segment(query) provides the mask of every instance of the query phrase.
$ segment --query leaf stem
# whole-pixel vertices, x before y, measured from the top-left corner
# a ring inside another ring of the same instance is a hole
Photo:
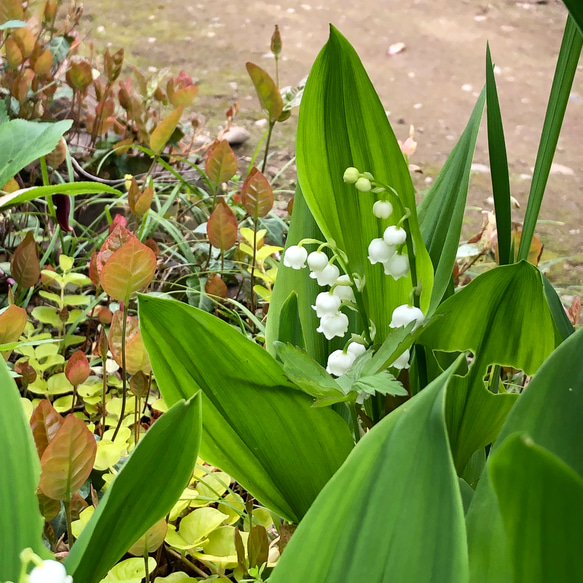
[[[276,120],[272,120],[274,121],[270,121],[269,126],[267,137],[267,139],[262,167],[261,172],[265,174],[265,170],[269,151],[272,132],[276,122]]]
[[[129,298],[126,298],[126,300],[120,308],[123,310],[122,334],[121,342],[122,362],[122,404],[119,419],[115,430],[112,439],[114,441],[118,433],[122,423],[125,412],[127,396],[126,360],[126,338],[127,318],[126,309]]]

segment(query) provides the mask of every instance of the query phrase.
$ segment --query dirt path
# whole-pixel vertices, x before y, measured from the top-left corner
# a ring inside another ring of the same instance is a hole
[[[85,0],[85,14],[94,19],[88,24],[98,45],[107,42],[126,48],[129,61],[141,66],[183,68],[200,82],[200,112],[215,112],[216,118],[209,120],[211,126],[221,123],[223,112],[235,99],[241,103],[240,123],[245,123],[256,137],[261,132],[252,122],[261,116],[243,65],[248,59],[270,70],[269,41],[275,23],[281,26],[285,54],[281,69],[281,85],[294,84],[305,76],[327,36],[329,23],[333,23],[355,46],[388,112],[397,136],[404,139],[413,123],[419,145],[412,161],[425,170],[417,186],[425,189],[438,171],[464,127],[484,81],[486,43],[488,39],[498,70],[497,79],[506,134],[514,197],[525,204],[547,100],[566,15],[563,5],[553,0],[546,4],[497,0],[486,2],[442,0],[362,2],[307,0],[277,4],[266,2],[143,0],[139,4],[127,3],[125,10],[114,0]],[[553,173],[542,210],[542,218],[566,223],[562,226],[542,224],[539,233],[547,248],[544,258],[570,255],[575,257],[555,268],[554,277],[564,284],[580,282],[583,271],[583,256],[579,254],[583,241],[583,75],[579,74],[575,81]],[[485,136],[482,131],[475,158],[477,171],[471,185],[470,204],[483,208],[490,193],[489,176],[483,172],[488,164]],[[290,130],[275,140],[282,156],[293,153],[293,134]],[[407,49],[393,57],[386,54],[389,45],[403,41]],[[473,226],[479,222],[479,211],[468,211],[468,219]],[[516,213],[520,221],[524,208]]]

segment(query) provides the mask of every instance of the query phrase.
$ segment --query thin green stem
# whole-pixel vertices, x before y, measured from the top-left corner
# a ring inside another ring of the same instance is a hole
[[[145,583],[149,583],[150,576],[149,569],[149,554],[147,549],[145,549],[143,559],[144,557],[145,577]]]
[[[357,444],[360,440],[360,429],[358,419],[358,415],[355,402],[350,405],[350,411],[353,427],[353,431],[355,442]]]
[[[276,121],[274,120],[275,121],[270,121],[269,126],[267,137],[267,139],[262,167],[262,173],[264,173],[266,168],[266,166],[269,150],[272,133],[273,129],[275,125]]]
[[[67,532],[68,536],[69,548],[71,548],[74,542],[74,536],[72,532],[72,526],[71,507],[70,509],[71,504],[71,500],[72,496],[69,492],[64,502],[65,510],[66,522]]]
[[[255,280],[255,273],[257,250],[257,238],[258,220],[254,218],[253,223],[253,249],[251,269],[250,285],[251,311],[255,314],[255,294],[254,290]]]
[[[122,335],[121,340],[122,364],[122,404],[119,419],[114,432],[112,439],[114,441],[122,424],[125,412],[127,396],[126,360],[126,346],[127,310],[127,305],[129,298],[126,298],[123,307]]]

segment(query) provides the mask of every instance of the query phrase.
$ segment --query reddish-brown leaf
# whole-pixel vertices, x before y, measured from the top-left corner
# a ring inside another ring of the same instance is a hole
[[[232,149],[227,140],[222,140],[213,147],[208,150],[205,161],[205,171],[209,179],[217,186],[227,181],[233,177],[237,171],[237,159]]]
[[[147,213],[150,209],[154,194],[154,187],[150,184],[145,187],[143,191],[139,191],[139,195],[135,198],[133,208],[131,207],[132,211],[139,217],[141,217]]]
[[[15,281],[23,288],[31,288],[37,283],[40,277],[40,266],[37,246],[32,232],[28,231],[24,239],[16,248],[11,261],[11,274]]]
[[[78,349],[69,359],[65,367],[65,375],[68,381],[74,386],[78,386],[86,381],[90,374],[90,366],[87,358],[84,352]]]
[[[63,417],[55,410],[49,400],[43,398],[34,410],[30,420],[30,424],[39,458],[41,458],[49,443],[54,437],[64,421]]]
[[[181,70],[178,76],[171,79],[167,82],[166,92],[170,103],[175,107],[182,105],[186,107],[192,103],[198,92],[198,87],[194,85],[192,79],[185,71]]]
[[[125,218],[121,215],[116,215],[112,224],[113,228],[110,230],[110,234],[104,242],[96,258],[96,267],[98,275],[100,276],[104,265],[114,253],[121,248],[124,244],[133,239],[137,239],[130,231],[125,228],[125,225],[118,222],[114,227],[113,225],[120,216],[125,222]]]
[[[60,511],[61,506],[60,501],[50,498],[45,495],[39,490],[37,493],[38,502],[40,511],[45,520],[45,521],[49,522],[55,518]]]
[[[229,207],[222,197],[220,198],[214,210],[211,215],[207,224],[207,233],[211,245],[223,251],[229,249],[235,245],[237,237],[238,222],[234,213]]]
[[[94,248],[91,256],[89,264],[88,273],[89,271],[89,276],[92,282],[96,287],[100,285],[99,279],[99,275],[97,267],[97,253]],[[43,282],[44,284],[44,279]]]
[[[132,293],[148,286],[153,279],[156,269],[156,257],[153,251],[134,237],[112,254],[103,267],[100,275],[101,285],[105,292],[113,298],[119,301],[127,301]]]
[[[162,151],[170,139],[176,128],[184,110],[184,106],[180,105],[157,125],[150,137],[150,147],[155,155],[159,155]]]
[[[88,60],[78,56],[74,56],[71,60],[71,64],[66,74],[66,80],[68,85],[75,91],[84,91],[93,82],[93,73],[91,65]]]
[[[47,496],[56,500],[66,500],[83,485],[92,470],[96,455],[97,445],[93,436],[82,420],[72,415],[68,415],[60,428],[45,450],[41,459],[41,468],[40,489]]]
[[[128,316],[126,323],[126,372],[130,374],[135,374],[139,371],[149,374],[151,367],[147,353],[145,349],[139,328],[139,323],[137,318]],[[122,367],[122,337],[123,313],[119,310],[114,313],[108,337],[110,350],[115,361]]]
[[[205,284],[205,292],[211,296],[226,298],[228,290],[227,286],[221,277],[217,274],[212,274],[207,280]]]
[[[10,305],[5,311],[0,314],[0,344],[6,344],[18,341],[18,340],[23,332],[27,322],[27,311],[15,305]],[[5,351],[1,353],[5,360],[9,358],[11,351]]]
[[[283,109],[283,101],[280,92],[275,83],[268,73],[260,67],[248,61],[246,67],[256,90],[261,106],[269,115],[270,122],[274,122],[281,116]]]
[[[23,20],[24,14],[22,2],[21,0],[3,0],[0,3],[0,24],[3,24],[11,20]]]
[[[241,195],[242,203],[249,214],[255,221],[260,217],[266,216],[273,206],[274,200],[272,188],[267,179],[260,170],[254,167],[249,174],[244,183],[242,188]]]

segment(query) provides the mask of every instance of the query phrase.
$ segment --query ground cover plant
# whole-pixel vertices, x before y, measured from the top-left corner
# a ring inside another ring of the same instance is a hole
[[[197,92],[185,73],[167,82],[151,78],[130,107],[128,83],[118,83],[124,53],[105,54],[102,83],[87,58],[67,53],[57,59],[53,39],[71,37],[72,12],[60,30],[50,2],[39,30],[17,2],[2,17],[6,99],[0,113],[0,150],[8,154],[2,171],[5,247],[13,250],[7,271],[6,308],[0,315],[2,406],[0,410],[0,581],[44,581],[416,581],[503,582],[576,581],[583,577],[579,548],[583,492],[580,440],[583,381],[578,363],[583,345],[576,303],[566,312],[555,290],[537,266],[540,250],[533,235],[583,41],[581,11],[570,7],[523,226],[513,226],[506,151],[491,52],[486,49],[485,85],[465,130],[432,188],[417,205],[407,157],[415,144],[399,144],[355,49],[334,26],[303,88],[282,97],[277,78],[249,62],[247,68],[267,117],[267,131],[245,172],[229,143],[220,136],[199,153],[193,152],[196,135],[180,121]],[[466,282],[457,258],[473,151],[485,106],[495,209],[496,244],[489,243],[497,265]],[[276,197],[264,173],[271,134],[301,96],[297,142],[298,181],[289,228],[272,211]],[[61,63],[73,120],[45,122],[51,96],[36,94],[39,86],[58,82]],[[102,210],[83,224],[76,196],[89,194]],[[48,50],[54,62],[40,73],[32,56]],[[283,42],[276,27],[271,46],[277,65]],[[76,156],[74,146],[84,139],[91,156]],[[235,104],[227,113],[227,128],[237,112]],[[73,126],[69,145],[60,139]],[[87,180],[75,181],[76,165]]]

